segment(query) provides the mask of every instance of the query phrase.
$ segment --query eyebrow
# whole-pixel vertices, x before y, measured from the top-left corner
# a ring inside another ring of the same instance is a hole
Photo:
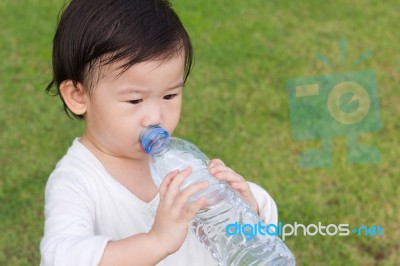
[[[133,87],[130,87],[123,89],[118,92],[119,95],[124,95],[133,93],[140,94],[144,94],[148,92],[150,90],[146,89]],[[180,87],[184,87],[185,84],[184,81],[180,81],[180,82],[172,86],[165,89],[164,91],[169,91]]]

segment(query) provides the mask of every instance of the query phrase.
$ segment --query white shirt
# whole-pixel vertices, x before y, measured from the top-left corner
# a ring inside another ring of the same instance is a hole
[[[108,241],[122,239],[138,233],[148,232],[152,226],[159,201],[159,194],[148,203],[139,199],[112,177],[100,162],[88,149],[75,139],[65,156],[61,159],[50,176],[46,187],[45,214],[45,233],[40,245],[41,253],[41,266],[53,265],[60,266],[64,265],[85,266],[98,265]],[[202,246],[193,232],[189,230],[186,240],[178,251],[162,260],[157,266],[212,266],[217,264],[206,249]],[[249,182],[251,190],[255,197],[259,206],[261,217],[267,224],[272,223],[277,224],[277,211],[275,203],[265,190],[255,184]]]

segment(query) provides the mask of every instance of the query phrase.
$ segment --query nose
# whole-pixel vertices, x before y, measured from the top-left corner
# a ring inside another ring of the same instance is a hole
[[[160,105],[160,104],[155,103],[153,104],[148,106],[144,112],[142,120],[142,126],[145,127],[152,125],[154,125],[161,124],[162,120],[162,109]]]

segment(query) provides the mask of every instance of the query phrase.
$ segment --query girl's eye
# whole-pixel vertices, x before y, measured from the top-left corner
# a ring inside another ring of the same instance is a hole
[[[134,104],[138,104],[142,102],[144,100],[140,99],[135,99],[137,100],[130,100],[129,103]]]
[[[163,99],[168,100],[170,100],[176,97],[178,95],[176,94],[171,94],[164,96]]]

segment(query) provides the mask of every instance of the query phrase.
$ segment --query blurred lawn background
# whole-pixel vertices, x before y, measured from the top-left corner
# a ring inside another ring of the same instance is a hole
[[[278,204],[279,218],[283,223],[326,224],[348,223],[350,227],[379,225],[384,228],[384,236],[294,236],[286,238],[286,243],[296,256],[298,265],[400,265],[400,212],[399,120],[400,106],[400,58],[399,47],[400,43],[398,1],[333,1],[201,0],[172,0],[173,4],[192,37],[195,50],[195,66],[185,89],[182,120],[175,134],[197,144],[209,157],[222,159],[231,167],[248,179],[266,188]],[[43,231],[44,184],[56,163],[83,128],[81,122],[67,118],[62,111],[59,99],[45,94],[44,89],[51,76],[51,44],[59,9],[64,5],[62,0],[5,0],[0,2],[0,259],[0,265],[39,265],[39,244]],[[360,141],[374,145],[382,152],[380,164],[347,164],[346,159],[345,137],[334,138],[334,167],[327,169],[301,169],[296,161],[301,152],[318,146],[318,141],[297,142],[292,139],[286,89],[286,79],[357,70],[373,69],[377,77],[383,128],[379,133],[363,134]],[[339,41],[342,37],[348,40],[347,65],[340,67]],[[317,51],[324,54],[338,67],[331,69],[314,58]],[[351,66],[366,49],[372,49],[373,56],[355,68]]]

